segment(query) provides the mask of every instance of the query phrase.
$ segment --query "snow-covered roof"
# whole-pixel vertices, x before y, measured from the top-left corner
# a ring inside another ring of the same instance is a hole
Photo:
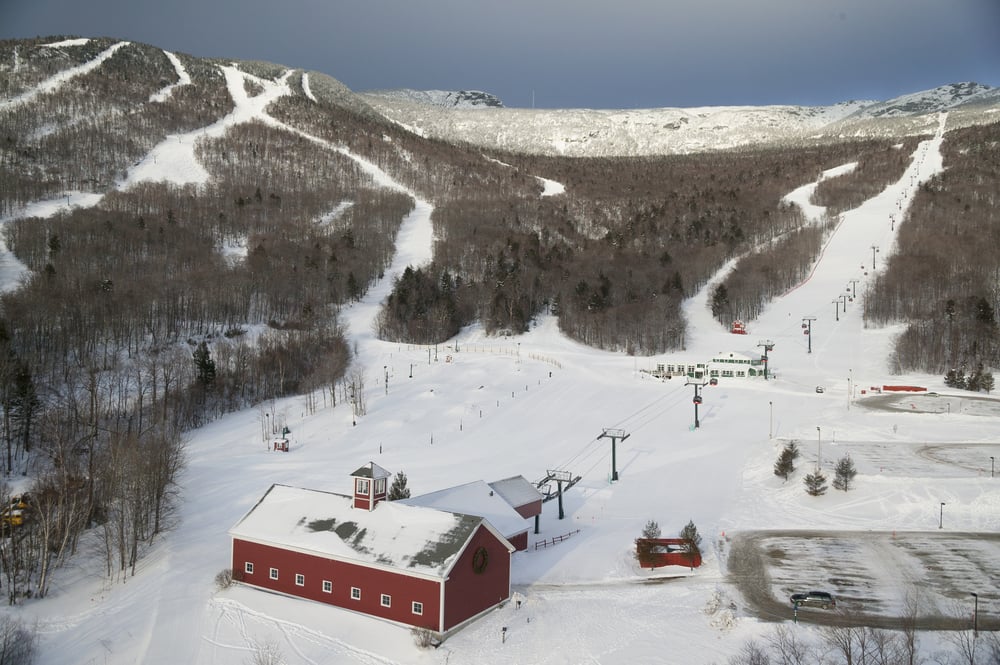
[[[465,484],[394,502],[449,511],[459,510],[463,513],[482,517],[507,538],[526,531],[528,525],[524,518],[516,512],[509,502],[481,479]]]
[[[489,483],[489,486],[512,506],[522,506],[533,502],[542,500],[543,496],[535,486],[522,476],[518,475]]]
[[[353,498],[346,495],[274,484],[257,503],[229,532],[232,537],[279,546],[329,557],[403,569],[407,572],[444,578],[475,531],[484,522],[483,517],[394,502],[382,501],[371,511],[352,508]]]
[[[391,476],[391,473],[373,462],[369,462],[369,463],[359,468],[350,475],[353,477],[358,477],[375,479],[382,478],[387,478]]]

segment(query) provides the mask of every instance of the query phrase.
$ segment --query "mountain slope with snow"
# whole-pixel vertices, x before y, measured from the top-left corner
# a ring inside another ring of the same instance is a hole
[[[985,122],[1000,104],[1000,90],[971,82],[941,87],[883,102],[853,101],[822,107],[787,106],[752,106],[610,110],[578,109],[482,109],[446,108],[438,104],[421,103],[413,97],[361,94],[374,108],[390,119],[424,136],[449,141],[459,141],[507,151],[573,156],[642,156],[732,149],[758,144],[791,145],[850,137],[877,137],[928,134],[934,132],[937,112],[963,107],[979,107]]]

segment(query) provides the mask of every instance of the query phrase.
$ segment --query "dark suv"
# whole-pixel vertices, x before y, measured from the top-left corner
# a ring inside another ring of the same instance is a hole
[[[830,593],[819,591],[811,591],[806,593],[800,593],[792,594],[790,598],[791,603],[795,606],[804,607],[819,607],[823,609],[836,608],[836,602]]]

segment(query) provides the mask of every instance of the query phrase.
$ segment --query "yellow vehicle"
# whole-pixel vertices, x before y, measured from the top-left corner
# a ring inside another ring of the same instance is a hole
[[[0,512],[0,522],[5,526],[18,527],[23,525],[26,519],[27,513],[30,507],[28,495],[19,495],[11,498],[9,505]]]

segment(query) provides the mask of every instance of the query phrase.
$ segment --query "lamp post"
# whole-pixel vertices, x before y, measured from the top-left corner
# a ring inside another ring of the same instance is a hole
[[[974,599],[974,607],[973,624],[974,636],[978,636],[978,594],[973,592],[971,594]]]
[[[817,425],[817,454],[816,471],[818,472],[821,467],[821,428]]]
[[[946,505],[945,502],[941,502],[940,505],[939,525],[939,529],[943,529],[943,507]]]

